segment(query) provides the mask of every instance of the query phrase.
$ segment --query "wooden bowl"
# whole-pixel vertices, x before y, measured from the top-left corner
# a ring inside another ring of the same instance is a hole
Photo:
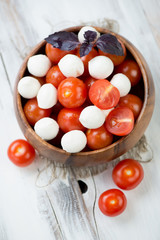
[[[40,154],[49,159],[66,165],[70,165],[78,167],[87,166],[91,166],[104,163],[112,160],[118,157],[126,152],[136,144],[143,134],[149,123],[151,118],[154,106],[155,96],[154,86],[152,77],[148,66],[146,62],[143,57],[133,44],[123,37],[107,30],[99,27],[95,27],[98,31],[102,33],[106,33],[110,32],[123,42],[129,54],[131,54],[140,67],[143,79],[140,84],[138,91],[136,88],[136,92],[139,91],[143,102],[143,106],[139,116],[135,123],[133,131],[128,135],[119,139],[115,142],[109,146],[99,150],[90,151],[86,152],[82,152],[74,154],[70,154],[59,148],[54,146],[43,140],[37,135],[27,121],[23,111],[23,106],[22,99],[17,90],[17,85],[19,81],[23,76],[27,75],[27,62],[30,57],[38,53],[44,53],[46,41],[43,41],[38,44],[25,59],[19,71],[16,82],[15,86],[14,97],[14,101],[16,116],[19,124],[26,138],[30,143]],[[71,31],[78,32],[82,26],[65,29],[67,31]]]

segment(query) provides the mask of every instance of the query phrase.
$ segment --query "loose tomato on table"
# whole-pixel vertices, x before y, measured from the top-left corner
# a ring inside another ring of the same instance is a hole
[[[84,65],[84,71],[83,76],[85,76],[89,75],[88,66],[88,62],[93,58],[99,55],[98,54],[98,53],[96,49],[92,48],[92,49],[89,53],[89,54],[82,57],[81,58],[82,61]],[[80,57],[79,48],[77,51],[77,56]]]
[[[138,65],[134,60],[130,59],[127,59],[119,65],[115,67],[115,73],[122,73],[126,75],[130,80],[131,82],[131,86],[135,86],[140,80],[142,76],[141,71]]]
[[[34,126],[36,122],[42,118],[47,117],[49,117],[52,111],[51,107],[50,109],[45,109],[39,108],[37,101],[37,99],[35,98],[32,99],[28,100],[24,107],[24,112],[27,119],[30,124],[30,125]]]
[[[114,168],[112,173],[112,177],[116,185],[120,188],[125,190],[129,190],[133,189],[139,185],[142,180],[144,176],[144,172],[142,167],[140,163],[137,161],[133,159],[127,159],[120,161]]]
[[[100,209],[103,214],[112,217],[117,216],[122,213],[125,209],[127,205],[127,200],[123,192],[117,189],[111,189],[102,193],[99,198],[98,204]]]
[[[118,104],[118,106],[123,107],[127,107],[131,109],[134,115],[134,117],[136,120],[139,115],[141,111],[143,103],[141,99],[137,96],[132,94],[129,94],[125,96],[120,98],[120,100]]]
[[[59,112],[57,120],[58,123],[60,128],[62,129],[62,131],[66,133],[67,132],[73,130],[79,130],[84,131],[85,129],[85,127],[80,123],[79,118],[80,114],[83,109],[84,108],[78,107],[80,108],[67,109],[69,108],[64,108]]]
[[[91,102],[99,108],[102,109],[109,109],[114,107],[117,105],[120,98],[120,94],[118,89],[112,85],[109,81],[104,79],[100,79],[100,80],[95,81],[92,85],[89,90],[89,97]]]
[[[51,68],[50,69],[47,73],[46,78],[46,82],[48,83],[52,83],[50,84],[54,85],[57,89],[59,85],[61,81],[62,81],[66,78],[61,72],[58,65],[56,65]]]
[[[47,43],[45,49],[46,54],[48,57],[55,65],[58,64],[58,63],[62,57],[63,57],[68,54],[74,54],[75,52],[75,50],[70,51],[62,50],[58,49],[60,48],[55,48],[49,43]]]
[[[99,49],[98,51],[100,56],[101,55],[102,55],[110,58],[112,61],[114,65],[115,66],[116,66],[122,63],[124,60],[126,56],[126,49],[124,44],[119,40],[118,41],[120,42],[123,49],[124,55],[120,56],[112,54],[106,53]]]
[[[59,101],[64,107],[69,108],[75,108],[80,106],[85,102],[87,95],[87,89],[85,83],[79,79],[74,77],[71,77],[67,78],[61,82],[58,88],[58,97]]]
[[[113,139],[113,135],[107,131],[105,127],[104,126],[104,125],[96,129],[88,129],[86,133],[87,139],[87,144],[91,150],[92,149],[95,150],[100,149],[106,147],[112,143]]]
[[[129,134],[132,130],[134,126],[134,117],[133,113],[129,108],[125,107],[118,107],[114,109],[109,113],[109,114],[106,119],[105,126],[108,131],[113,134],[119,136],[124,136]]]
[[[33,147],[26,141],[22,139],[18,139],[18,140],[13,141],[8,148],[8,156],[11,161],[16,165],[20,167],[24,167],[29,165],[34,161],[35,157],[35,151]]]

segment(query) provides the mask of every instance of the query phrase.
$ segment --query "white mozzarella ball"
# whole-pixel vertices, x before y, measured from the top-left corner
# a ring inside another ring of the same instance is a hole
[[[103,112],[98,108],[95,106],[89,106],[85,108],[84,108],[81,113],[79,119],[79,120],[84,127],[91,129],[95,129],[102,126],[105,121],[105,116]]]
[[[112,74],[114,67],[114,65],[110,58],[109,58],[105,56],[97,56],[95,57],[89,61],[88,66],[90,75],[94,78],[98,79],[102,79],[106,78],[110,75]]]
[[[128,94],[131,88],[131,83],[128,77],[125,75],[121,73],[117,73],[119,74],[115,74],[111,80],[110,83],[118,89],[120,93],[120,97],[122,97]]]
[[[44,118],[43,118],[36,122],[35,127],[34,125],[34,129],[37,135],[38,135],[43,139],[47,141],[52,139],[56,137],[59,131],[59,126],[56,121],[51,118],[47,117],[46,117]]]
[[[18,91],[21,96],[27,99],[30,99],[36,97],[37,94],[41,86],[41,85],[38,80],[33,77],[27,76],[25,77],[24,77],[19,81],[18,86]]]
[[[85,145],[86,147],[87,140],[86,136],[82,131],[78,130],[73,130],[71,131],[70,131],[64,134],[61,140],[61,142],[62,148],[66,151],[70,153],[75,153],[79,152],[84,149]]]
[[[83,74],[84,70],[84,65],[82,61],[78,56],[72,54],[68,54],[66,55],[59,61],[58,65],[60,69],[60,70],[64,76],[69,77],[77,77]]]
[[[93,31],[97,33],[97,36],[95,40],[96,40],[100,37],[100,33],[94,28],[90,26],[85,26],[81,28],[78,34],[78,39],[80,43],[83,43],[85,40],[84,36],[85,32],[89,31]]]
[[[105,117],[105,119],[114,108],[110,108],[112,109],[102,110],[100,110],[104,113]]]
[[[37,95],[37,98],[38,106],[43,109],[47,109],[53,107],[57,102],[57,90],[52,84],[48,83],[43,85],[42,86],[39,91]]]
[[[37,54],[39,55],[35,55],[31,57],[30,57],[27,64],[28,70],[32,75],[39,77],[44,77],[47,73],[51,66],[51,62],[47,56],[42,54]]]

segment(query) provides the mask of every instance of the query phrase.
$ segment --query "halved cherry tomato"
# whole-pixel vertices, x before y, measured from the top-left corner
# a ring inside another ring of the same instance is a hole
[[[92,49],[89,53],[89,54],[82,57],[81,58],[82,61],[84,65],[84,71],[83,76],[89,75],[88,66],[88,62],[93,58],[99,55],[98,54],[98,53],[96,49],[92,48]],[[79,50],[78,48],[77,55],[79,57],[80,57]]]
[[[127,205],[127,200],[123,192],[117,189],[109,189],[101,194],[99,198],[98,204],[100,209],[103,214],[108,216],[113,217],[118,215],[122,213],[125,209]]]
[[[86,133],[87,139],[87,144],[89,147],[90,148],[94,150],[99,149],[106,147],[112,143],[113,139],[113,135],[107,131],[105,127],[104,126],[104,125],[96,129],[88,129]]]
[[[118,107],[116,108],[110,112],[106,119],[105,126],[108,131],[113,134],[119,136],[124,136],[129,134],[132,130],[134,126],[134,117],[133,113],[129,108],[125,107]]]
[[[134,115],[134,117],[136,120],[139,115],[141,111],[142,107],[143,104],[141,99],[137,96],[132,94],[129,94],[125,96],[120,98],[120,100],[118,104],[118,106],[123,107],[127,107],[131,109]]]
[[[115,73],[122,73],[126,75],[130,80],[131,81],[131,85],[134,86],[139,82],[142,76],[141,71],[138,65],[135,61],[130,59],[127,59],[115,68]]]
[[[61,82],[58,88],[58,98],[60,102],[64,107],[69,108],[75,108],[81,106],[85,101],[87,96],[87,92],[86,85],[80,79],[72,77],[68,77],[70,78],[67,78]]]
[[[59,85],[61,81],[62,81],[66,78],[61,72],[58,65],[56,65],[51,68],[50,69],[47,73],[46,78],[46,82],[48,83],[52,83],[50,84],[54,85],[57,89]]]
[[[100,80],[95,81],[90,88],[89,93],[89,97],[91,102],[99,108],[102,109],[109,109],[114,107],[117,105],[120,98],[120,94],[118,89],[112,85],[109,81],[104,79],[100,79]]]
[[[33,147],[26,141],[22,139],[18,139],[11,143],[9,147],[8,148],[8,156],[11,161],[16,165],[20,167],[24,167],[29,165],[34,161],[35,157],[35,151]]]
[[[144,172],[142,167],[140,163],[137,161],[133,159],[127,159],[120,161],[114,168],[112,173],[112,177],[116,185],[120,188],[125,190],[129,190],[133,189],[140,184],[144,176]]]
[[[65,133],[72,130],[79,130],[84,131],[85,129],[85,127],[80,123],[79,118],[80,114],[83,109],[83,108],[78,107],[80,108],[74,108],[72,109],[64,108],[59,112],[58,116],[57,121],[59,125],[59,126]]]
[[[48,57],[55,65],[58,64],[58,63],[62,57],[63,57],[67,54],[74,54],[75,52],[75,50],[69,51],[61,50],[57,48],[54,48],[51,44],[47,43],[45,49],[46,54]]]
[[[47,117],[49,117],[51,113],[52,109],[51,108],[49,109],[43,109],[39,108],[37,101],[37,99],[35,98],[28,100],[24,107],[24,112],[27,119],[30,124],[30,125],[34,126],[36,122],[42,118]]]
[[[122,63],[124,60],[126,56],[126,49],[124,44],[119,40],[120,44],[121,43],[124,53],[124,55],[123,56],[119,56],[112,54],[106,53],[102,51],[99,49],[98,50],[100,55],[103,55],[109,57],[112,61],[114,65],[115,66],[116,66]]]

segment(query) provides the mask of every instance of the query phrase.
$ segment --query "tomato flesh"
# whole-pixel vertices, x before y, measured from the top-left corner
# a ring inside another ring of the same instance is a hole
[[[85,127],[80,123],[79,118],[80,114],[83,109],[83,108],[78,107],[80,108],[67,109],[69,108],[64,108],[59,112],[57,120],[58,123],[60,128],[62,129],[62,131],[66,133],[67,132],[73,130],[79,130],[84,131],[85,129]]]
[[[95,150],[100,149],[106,147],[112,143],[113,139],[113,135],[107,131],[105,127],[104,126],[104,125],[96,129],[88,129],[86,133],[87,139],[87,144],[89,148]]]
[[[87,95],[87,89],[85,84],[80,79],[72,77],[68,77],[70,78],[67,78],[61,82],[58,88],[58,97],[59,101],[64,107],[69,108],[75,108],[80,106],[85,102]]]
[[[99,198],[98,204],[101,211],[104,215],[112,217],[117,216],[122,213],[125,209],[127,205],[127,200],[123,192],[117,189],[111,189],[102,193]]]
[[[39,108],[37,101],[37,99],[35,98],[28,100],[24,107],[24,113],[30,125],[34,126],[36,122],[42,118],[47,117],[49,117],[51,113],[52,109],[51,108],[49,109],[43,109]]]
[[[16,165],[20,167],[24,167],[29,165],[34,161],[35,157],[35,151],[33,147],[26,141],[22,139],[18,139],[11,143],[9,147],[8,148],[8,156],[11,161]]]
[[[47,73],[46,78],[46,82],[49,83],[50,83],[57,88],[58,88],[59,85],[61,81],[62,81],[66,78],[61,72],[58,65],[56,65],[52,67]]]
[[[142,180],[144,176],[144,172],[142,167],[140,163],[137,161],[133,159],[127,159],[120,161],[114,168],[112,173],[112,177],[116,185],[120,188],[125,190],[129,190],[133,189],[139,185]]]
[[[117,105],[120,98],[120,94],[118,89],[112,85],[109,81],[104,79],[100,79],[100,80],[95,81],[92,85],[89,90],[89,97],[91,102],[99,108],[102,109],[109,109],[114,107]]]
[[[114,109],[109,113],[109,114],[106,119],[105,126],[108,131],[113,134],[119,136],[124,136],[129,134],[132,130],[134,126],[134,117],[133,113],[129,108],[125,107],[118,107]]]

